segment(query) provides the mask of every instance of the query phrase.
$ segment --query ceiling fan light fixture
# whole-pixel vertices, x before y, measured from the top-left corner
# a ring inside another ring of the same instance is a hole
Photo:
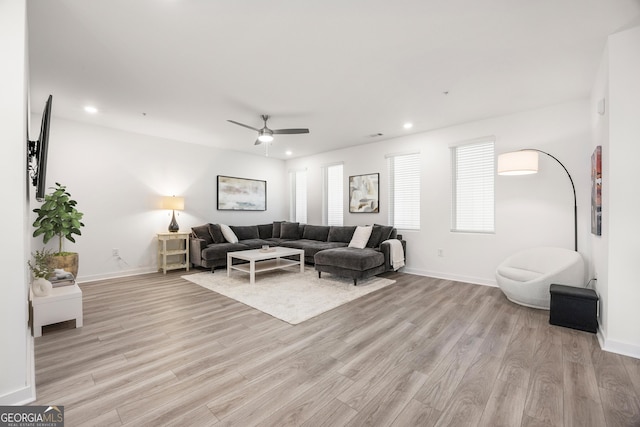
[[[272,142],[274,138],[271,132],[265,130],[261,130],[259,133],[258,139],[260,142],[267,143]]]

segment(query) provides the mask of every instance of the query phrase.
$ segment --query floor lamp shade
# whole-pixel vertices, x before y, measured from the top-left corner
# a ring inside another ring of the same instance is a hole
[[[162,205],[163,209],[172,210],[172,220],[168,227],[168,231],[175,232],[179,231],[179,226],[175,218],[175,210],[184,210],[184,198],[182,197],[168,196],[163,198]]]
[[[500,154],[498,158],[497,174],[501,175],[523,175],[537,173],[538,169],[538,151],[523,150],[522,151],[518,151]]]

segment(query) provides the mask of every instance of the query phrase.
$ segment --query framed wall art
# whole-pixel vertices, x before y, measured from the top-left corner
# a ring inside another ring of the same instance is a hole
[[[379,173],[373,173],[371,174],[351,176],[349,178],[349,213],[379,213]]]
[[[266,181],[232,177],[217,175],[217,210],[266,211]]]
[[[600,237],[602,230],[602,196],[601,192],[602,188],[602,146],[596,146],[591,158],[591,233]]]

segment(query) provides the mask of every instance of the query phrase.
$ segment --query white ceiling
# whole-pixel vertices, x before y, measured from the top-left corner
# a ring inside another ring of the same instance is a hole
[[[640,0],[217,0],[28,0],[31,104],[34,112],[40,114],[49,93],[54,95],[53,115],[134,132],[263,155],[265,147],[255,146],[256,132],[226,122],[228,118],[261,128],[260,114],[270,114],[269,128],[309,127],[309,135],[277,135],[268,154],[282,159],[287,149],[296,157],[572,100],[588,96],[608,35],[640,23]],[[101,111],[91,116],[82,110],[89,103]],[[401,126],[408,120],[415,125],[409,132]]]

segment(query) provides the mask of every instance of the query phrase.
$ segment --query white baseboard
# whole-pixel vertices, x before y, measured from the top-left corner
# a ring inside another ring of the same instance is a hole
[[[418,275],[422,276],[468,283],[480,285],[493,287],[497,287],[497,283],[493,280],[488,280],[484,278],[469,276],[451,274],[433,271],[409,268],[405,267],[400,271],[405,273]]]
[[[35,401],[35,391],[32,386],[26,386],[22,388],[11,392],[4,395],[0,396],[0,405],[7,406],[13,406],[26,405],[34,401]]]
[[[635,358],[640,360],[640,346],[633,344],[626,343],[607,339],[599,326],[597,336],[600,346],[602,350],[618,354]]]
[[[26,405],[36,400],[36,391],[35,386],[36,382],[35,363],[35,356],[33,338],[31,334],[31,328],[28,328],[25,323],[25,333],[27,337],[27,341],[26,356],[27,360],[26,369],[26,384],[22,387],[4,394],[0,396],[0,405],[15,406]]]
[[[132,269],[121,271],[94,275],[80,276],[76,279],[78,283],[90,282],[100,280],[139,275],[157,272],[160,271],[156,268],[152,267],[140,267],[142,268]]]
[[[25,332],[27,336],[27,349],[26,353],[27,363],[26,382],[25,386],[0,396],[0,405],[14,406],[21,405],[26,405],[36,400],[35,379],[35,364],[34,343],[30,328],[25,328]]]

